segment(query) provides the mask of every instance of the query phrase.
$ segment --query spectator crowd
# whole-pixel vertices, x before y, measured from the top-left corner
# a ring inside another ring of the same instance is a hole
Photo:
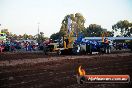
[[[0,43],[0,52],[9,52],[22,51],[36,51],[38,48],[38,44],[36,44],[33,42],[25,41],[27,42],[22,41],[22,42],[13,41],[15,42],[9,42],[11,43],[7,42],[3,43],[5,42]]]

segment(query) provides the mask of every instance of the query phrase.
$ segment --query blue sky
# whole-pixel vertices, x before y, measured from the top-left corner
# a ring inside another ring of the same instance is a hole
[[[38,21],[40,24],[40,31],[44,32],[45,36],[47,36],[49,37],[50,35],[59,31],[61,26],[61,22],[63,19],[65,15],[74,13],[74,14],[79,12],[80,13],[84,16],[86,20],[85,27],[87,27],[90,25],[88,24],[93,24],[93,23],[101,25],[103,28],[107,28],[108,30],[112,30],[111,27],[114,24],[118,21],[121,20],[127,20],[131,22],[132,22],[132,0],[0,0],[0,25],[1,23],[0,29],[7,28],[10,32],[18,34],[24,34],[24,33],[36,35],[34,34],[37,34]]]

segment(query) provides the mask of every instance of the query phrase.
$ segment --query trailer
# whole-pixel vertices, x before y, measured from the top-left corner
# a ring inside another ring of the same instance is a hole
[[[84,53],[83,54],[89,53],[90,54],[97,52],[95,53],[111,53],[112,47],[112,41],[110,40],[108,40],[108,43],[100,41],[94,40],[85,40],[85,39],[84,37],[80,43],[77,43],[79,44],[75,46],[78,48],[76,48],[76,53],[80,54]],[[79,52],[77,52],[78,51],[79,49]]]

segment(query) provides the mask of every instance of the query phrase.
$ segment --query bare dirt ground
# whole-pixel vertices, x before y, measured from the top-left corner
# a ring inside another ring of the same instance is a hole
[[[132,53],[128,52],[119,52],[121,53],[111,54],[97,55],[93,55],[69,56],[62,56],[48,55],[46,56],[41,53],[6,53],[0,54],[0,88],[131,88],[130,86],[132,81],[129,82],[131,83],[121,83],[123,84],[115,83],[103,83],[99,84],[99,83],[86,84],[80,85],[82,84],[77,84],[76,76],[78,73],[78,68],[81,64],[86,71],[86,74],[107,75],[107,74],[111,75],[119,75],[117,74],[126,75],[130,75],[131,78],[132,76]]]

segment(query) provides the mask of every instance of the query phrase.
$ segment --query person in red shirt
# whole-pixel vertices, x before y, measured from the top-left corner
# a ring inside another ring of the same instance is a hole
[[[0,53],[2,53],[4,49],[4,46],[0,45]]]

